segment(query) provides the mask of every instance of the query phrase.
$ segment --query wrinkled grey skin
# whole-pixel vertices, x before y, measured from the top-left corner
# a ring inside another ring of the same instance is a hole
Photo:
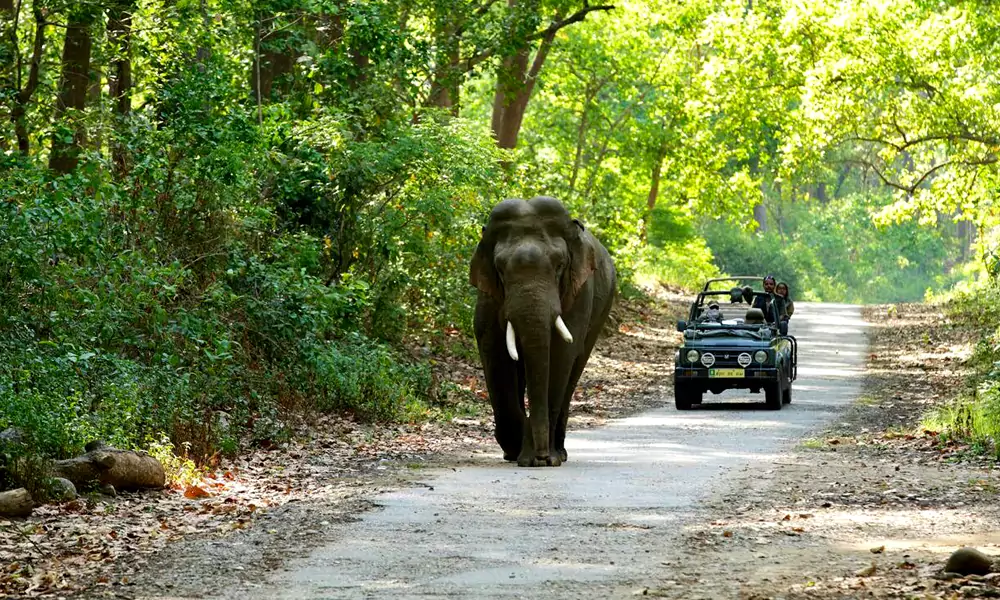
[[[570,399],[612,306],[616,288],[616,271],[610,255],[600,242],[566,211],[557,199],[539,196],[530,200],[508,199],[498,204],[493,210],[471,263],[470,282],[479,290],[475,316],[475,333],[494,415],[495,436],[507,460],[516,460],[520,466],[557,466],[568,459],[564,444]],[[515,328],[518,362],[510,357],[505,340],[508,320]],[[568,344],[555,328],[556,317],[561,315],[574,341]],[[530,401],[529,416],[525,416],[525,391]]]

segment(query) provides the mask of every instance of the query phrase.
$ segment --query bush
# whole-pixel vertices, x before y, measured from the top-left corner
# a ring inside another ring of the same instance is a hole
[[[833,200],[826,204],[802,203],[784,207],[782,230],[774,229],[765,233],[749,233],[735,226],[720,222],[704,222],[700,228],[720,270],[733,275],[761,275],[770,273],[789,284],[793,298],[836,302],[877,303],[922,300],[928,290],[944,290],[963,275],[952,267],[952,256],[957,255],[956,243],[947,231],[931,229],[913,222],[877,227],[870,216],[888,199],[869,196],[852,196]]]
[[[1000,459],[1000,446],[997,442],[1000,437],[1000,325],[1000,286],[997,282],[987,279],[963,290],[954,292],[945,304],[950,319],[962,326],[978,330],[981,335],[967,364],[973,369],[965,390],[951,402],[925,416],[924,425],[933,430],[941,431],[944,435],[969,441],[982,450],[990,450]]]
[[[646,244],[637,250],[634,280],[638,283],[648,285],[659,282],[687,289],[700,289],[706,279],[718,276],[720,270],[713,262],[713,253],[694,229],[692,218],[678,209],[660,206],[655,209],[650,219]]]
[[[457,325],[471,329],[472,294],[467,282],[467,258],[478,238],[479,225],[495,198],[499,155],[487,133],[461,120],[436,120],[431,114],[414,127],[408,119],[386,123],[382,132],[362,134],[342,126],[336,115],[326,113],[291,130],[270,120],[260,129],[251,115],[234,104],[219,112],[183,109],[203,93],[215,97],[220,80],[207,86],[181,78],[169,96],[157,124],[136,115],[126,143],[136,157],[127,177],[114,177],[110,166],[93,156],[71,175],[54,178],[41,162],[25,159],[0,172],[0,426],[21,428],[32,452],[56,459],[78,454],[92,438],[128,449],[168,444],[200,458],[288,436],[288,420],[294,410],[349,410],[366,419],[426,419],[431,386],[428,367],[411,364],[395,346],[412,327],[432,331]]]

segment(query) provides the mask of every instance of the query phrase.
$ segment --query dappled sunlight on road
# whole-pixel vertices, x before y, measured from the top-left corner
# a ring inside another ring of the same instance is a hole
[[[792,403],[779,411],[763,410],[763,394],[734,389],[718,395],[706,393],[702,405],[690,411],[677,411],[670,396],[662,398],[662,408],[593,429],[570,430],[565,443],[570,459],[559,468],[524,468],[502,460],[497,448],[494,464],[422,472],[420,477],[428,483],[379,496],[380,511],[370,513],[339,542],[321,550],[283,578],[287,586],[272,589],[269,598],[331,597],[330,590],[342,590],[339,597],[401,589],[411,596],[427,593],[459,597],[537,597],[546,586],[621,581],[644,576],[659,567],[656,550],[673,538],[712,489],[724,484],[728,472],[766,468],[780,460],[784,451],[824,426],[858,395],[866,355],[865,328],[857,306],[798,303],[791,331],[799,341],[798,380],[793,384]],[[625,372],[673,361],[673,352],[646,356],[635,362],[595,356]]]

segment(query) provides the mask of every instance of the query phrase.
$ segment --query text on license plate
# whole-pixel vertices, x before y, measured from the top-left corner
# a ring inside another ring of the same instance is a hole
[[[709,378],[744,378],[744,369],[709,369]]]

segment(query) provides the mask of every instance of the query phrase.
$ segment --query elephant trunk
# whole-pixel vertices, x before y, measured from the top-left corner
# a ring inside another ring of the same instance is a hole
[[[521,332],[520,340],[523,353],[527,393],[530,405],[528,419],[533,458],[545,461],[549,458],[550,435],[549,418],[550,409],[549,386],[551,324],[538,323],[533,325],[527,324],[521,325],[517,330]],[[522,455],[527,454],[523,448]]]
[[[512,359],[523,361],[526,390],[529,401],[528,419],[520,458],[544,464],[548,461],[551,443],[549,386],[551,363],[550,352],[552,344],[560,339],[554,335],[558,304],[554,304],[558,297],[554,291],[511,286],[510,294],[505,308],[506,350]]]

